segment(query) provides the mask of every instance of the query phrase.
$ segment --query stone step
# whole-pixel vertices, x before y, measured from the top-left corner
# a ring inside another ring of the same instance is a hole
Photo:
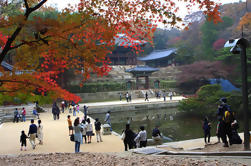
[[[13,115],[9,116],[11,115],[7,115],[2,117],[2,122],[12,122],[14,118]],[[32,115],[26,115],[26,120],[36,119],[37,117],[38,116]]]

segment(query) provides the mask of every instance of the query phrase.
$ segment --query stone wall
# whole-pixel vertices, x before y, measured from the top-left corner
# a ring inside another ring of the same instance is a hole
[[[98,107],[100,106],[93,107],[89,107],[88,112],[89,115],[99,113],[106,113],[107,111],[116,112],[130,111],[139,110],[150,110],[161,109],[170,108],[174,108],[178,106],[178,102],[163,102],[159,103],[137,103],[125,105],[113,105]]]

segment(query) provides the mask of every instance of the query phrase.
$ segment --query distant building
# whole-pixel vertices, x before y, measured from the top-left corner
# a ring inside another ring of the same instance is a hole
[[[115,38],[115,50],[113,50],[112,54],[109,54],[108,56],[111,62],[111,65],[136,65],[137,63],[137,55],[132,47],[133,46],[139,46],[139,45],[143,46],[146,42],[147,41],[142,41],[133,39],[124,34],[117,34]]]
[[[162,50],[158,50],[154,51],[148,55],[144,57],[139,57],[138,60],[141,61],[146,62],[144,63],[148,66],[155,67],[166,67],[170,65],[176,65],[175,58],[176,53],[177,49],[176,48],[172,48],[170,49]]]

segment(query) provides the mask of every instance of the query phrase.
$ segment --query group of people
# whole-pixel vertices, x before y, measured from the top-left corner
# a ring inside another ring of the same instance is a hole
[[[15,107],[13,120],[14,124],[16,122],[18,123],[19,121],[24,122],[26,121],[26,115],[27,113],[25,108],[23,107],[20,112],[17,107],[16,109]],[[36,109],[36,107],[34,107],[32,113],[33,115],[37,116],[38,120],[39,119],[39,115]]]
[[[155,94],[156,98],[159,99],[161,98],[161,92],[160,91],[156,91]],[[171,101],[174,94],[171,90],[168,92],[168,95],[170,99]],[[167,92],[165,91],[162,92],[163,100],[166,101],[166,98],[167,94],[166,96]]]
[[[26,111],[24,107],[23,107],[21,111],[19,112],[17,108],[15,108],[13,122],[17,122],[18,124],[19,120],[23,122],[27,121],[26,120]]]
[[[29,127],[28,136],[26,135],[24,130],[21,131],[20,141],[21,145],[21,149],[20,149],[21,151],[24,150],[26,151],[27,150],[26,146],[27,148],[27,138],[29,138],[32,148],[33,149],[35,149],[36,145],[36,137],[39,141],[39,144],[42,145],[43,143],[43,125],[41,124],[42,122],[39,118],[38,123],[38,125],[34,124],[34,119],[31,119],[31,123]]]
[[[223,146],[225,147],[229,147],[229,145],[236,144],[240,144],[243,142],[238,134],[237,130],[239,127],[239,126],[235,118],[234,112],[232,111],[230,106],[227,103],[227,99],[224,97],[220,99],[221,104],[218,106],[217,115],[217,121],[218,121],[217,125],[216,134],[218,138],[218,142],[220,142],[220,138],[224,144]],[[210,143],[210,139],[211,133],[210,134],[211,124],[206,116],[206,118],[205,117],[203,125],[204,135],[204,140],[206,144]],[[228,136],[228,141],[227,139]]]
[[[77,116],[76,112],[77,114],[78,112],[79,114],[80,108],[79,104],[75,104],[73,101],[69,104],[67,104],[67,101],[62,101],[61,104],[61,112],[59,108],[60,107],[58,107],[56,102],[53,103],[52,110],[53,118],[54,120],[58,120],[59,118],[60,112],[64,113],[67,110],[69,110],[69,113],[73,113],[73,116]],[[84,107],[84,110],[86,110],[88,109]]]
[[[139,131],[137,134],[133,132],[130,128],[130,124],[127,123],[125,127],[125,131],[124,129],[121,136],[122,141],[123,139],[125,151],[126,151],[129,149],[146,147],[147,145],[147,133],[144,126],[140,126]],[[159,126],[157,124],[156,126],[152,132],[152,139],[155,141],[160,141],[162,138],[161,134],[159,130]]]
[[[92,140],[92,136],[96,135],[94,134],[92,124],[89,118],[85,119],[85,117],[82,118],[82,120],[78,117],[75,119],[73,125],[72,124],[71,118],[69,114],[67,117],[68,126],[69,130],[69,135],[74,137],[73,141],[75,142],[75,153],[81,152],[80,151],[80,145],[83,144],[83,138],[85,142],[86,143],[90,144]],[[97,142],[103,142],[101,135],[101,123],[100,123],[98,118],[96,118],[94,123],[95,129],[96,134]]]

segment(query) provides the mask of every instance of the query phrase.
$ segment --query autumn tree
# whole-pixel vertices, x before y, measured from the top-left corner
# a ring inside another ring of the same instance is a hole
[[[2,40],[2,49],[0,53],[0,63],[4,60],[10,51],[15,51],[13,63],[14,67],[11,75],[1,69],[2,75],[0,80],[1,84],[1,91],[12,92],[19,90],[31,92],[36,88],[42,93],[46,91],[55,89],[61,98],[73,98],[77,100],[80,99],[69,94],[58,86],[56,80],[59,74],[65,71],[65,69],[73,69],[74,73],[81,74],[84,81],[90,77],[90,73],[96,73],[99,77],[110,71],[109,62],[106,55],[110,53],[114,47],[115,43],[114,38],[119,32],[128,35],[128,42],[132,43],[130,47],[138,51],[140,49],[138,44],[133,42],[133,39],[141,39],[152,42],[152,34],[157,27],[153,25],[160,22],[166,25],[175,26],[178,21],[183,21],[176,14],[179,9],[176,3],[172,0],[148,0],[150,1],[132,0],[127,1],[121,0],[80,0],[77,9],[70,7],[65,8],[62,12],[57,14],[55,18],[44,18],[38,15],[32,14],[37,11],[46,9],[43,7],[48,0],[20,0],[22,6],[18,10],[22,14],[12,15],[8,15],[0,18],[0,28],[1,34],[8,40]],[[193,0],[188,2],[185,0],[183,1],[188,9],[193,5],[198,5],[208,17],[216,22],[220,20],[218,11],[219,5],[210,0],[201,1]],[[11,1],[5,1],[6,8],[11,5]],[[17,71],[23,71],[23,74],[15,74]]]

